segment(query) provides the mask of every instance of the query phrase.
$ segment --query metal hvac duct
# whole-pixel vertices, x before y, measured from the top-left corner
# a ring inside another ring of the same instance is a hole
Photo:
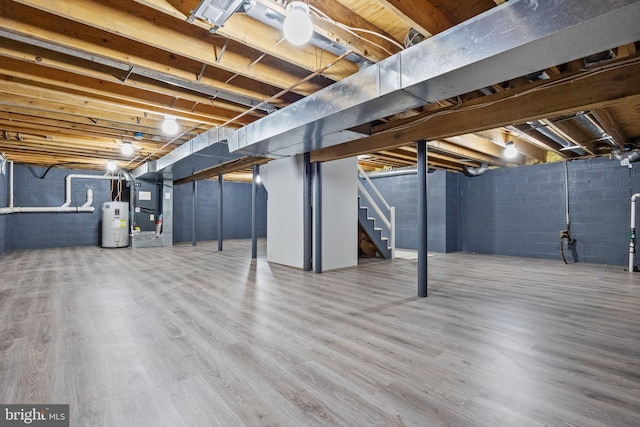
[[[474,177],[479,176],[483,174],[489,169],[489,165],[487,163],[483,163],[478,167],[465,166],[463,173],[467,176],[472,177]]]
[[[245,3],[244,9],[247,16],[275,29],[282,30],[284,20],[286,16],[268,7],[261,3],[254,0]],[[313,31],[312,38],[308,43],[328,52],[332,53],[338,57],[348,51],[345,47]],[[354,63],[361,68],[373,64],[369,60],[355,53],[350,53],[344,58]]]
[[[218,142],[228,142],[231,154],[275,157],[299,154],[360,138],[362,134],[347,129],[420,106],[452,97],[622,45],[640,40],[640,26],[636,23],[640,12],[640,0],[564,0],[560,9],[556,2],[544,2],[529,0],[511,0],[388,58],[242,128],[227,133],[215,128],[198,137],[209,146]],[[161,170],[159,165],[142,166],[143,170],[135,171],[134,176]],[[191,147],[183,155],[195,153],[196,147]],[[187,160],[184,156],[173,155],[174,160]]]
[[[452,97],[602,51],[640,39],[640,27],[637,22],[640,11],[640,0],[565,0],[559,9],[557,2],[543,2],[527,0],[512,0],[382,61],[295,103],[238,130],[238,145],[230,145],[231,150],[242,150],[259,154],[294,155],[334,145],[331,136],[336,132],[420,106]]]
[[[633,150],[625,152],[624,152],[620,150],[616,150],[612,151],[612,154],[616,160],[621,161],[627,160],[629,162],[634,162],[640,160],[640,149],[635,149],[637,150]]]
[[[241,8],[245,0],[202,0],[198,6],[186,21],[192,23],[195,18],[199,18],[208,22],[213,26],[210,32],[214,33],[219,28],[228,20],[231,15]]]
[[[549,129],[545,123],[541,121],[538,120],[534,121],[527,122],[531,127],[532,129],[539,133],[566,149],[572,150],[574,152],[579,155],[587,155],[586,151],[580,147],[578,147],[566,140],[551,129]]]

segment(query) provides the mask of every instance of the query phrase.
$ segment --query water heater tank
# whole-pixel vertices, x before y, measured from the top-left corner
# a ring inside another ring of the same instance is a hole
[[[128,202],[104,202],[102,208],[102,247],[106,248],[129,247],[129,206]]]

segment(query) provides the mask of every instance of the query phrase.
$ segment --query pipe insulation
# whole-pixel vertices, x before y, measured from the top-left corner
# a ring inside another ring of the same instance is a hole
[[[631,207],[630,230],[629,258],[628,265],[628,272],[633,272],[635,264],[635,257],[636,249],[635,251],[636,229],[636,200],[640,197],[640,193],[635,193],[631,198]]]

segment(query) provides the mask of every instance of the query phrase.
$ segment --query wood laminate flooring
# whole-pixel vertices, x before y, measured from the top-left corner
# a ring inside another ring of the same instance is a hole
[[[416,298],[416,259],[368,262],[358,267],[316,274],[267,263],[261,241],[258,260],[250,260],[250,241],[226,241],[224,252],[218,253],[214,242],[135,250],[88,247],[9,252],[0,258],[0,403],[69,403],[72,426],[583,426],[640,426],[640,275],[625,273],[622,267],[581,264],[565,265],[559,260],[540,260],[455,253],[429,257],[429,299]]]

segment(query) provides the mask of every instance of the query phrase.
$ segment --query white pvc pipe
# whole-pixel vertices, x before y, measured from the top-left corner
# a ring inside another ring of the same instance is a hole
[[[71,180],[75,178],[80,179],[93,179],[110,180],[123,179],[119,176],[101,175],[94,175],[72,174],[66,176],[65,198],[65,202],[62,206],[56,207],[14,207],[14,187],[13,162],[10,162],[10,194],[9,207],[4,208],[0,208],[0,215],[4,214],[21,213],[40,213],[55,212],[59,213],[74,212],[95,212],[95,207],[91,206],[93,202],[93,191],[87,188],[87,200],[82,206],[76,207],[71,207]]]
[[[97,179],[110,180],[121,179],[118,177],[107,175],[101,175],[103,176],[95,175],[71,174],[66,176],[66,196],[65,203],[60,207],[66,207],[70,206],[71,202],[71,179],[75,178],[86,179]]]
[[[13,208],[14,204],[14,162],[10,160],[10,178],[9,199],[9,208]]]
[[[87,189],[87,200],[82,206],[78,207],[60,206],[62,207],[14,207],[0,208],[0,214],[25,213],[39,213],[56,212],[60,213],[73,212],[94,212],[96,208],[90,205],[93,203],[93,192],[91,189]]]
[[[628,272],[633,272],[635,263],[635,238],[636,232],[635,228],[636,220],[636,200],[640,197],[640,193],[635,193],[631,198],[631,209],[630,232],[629,259],[628,268]]]

